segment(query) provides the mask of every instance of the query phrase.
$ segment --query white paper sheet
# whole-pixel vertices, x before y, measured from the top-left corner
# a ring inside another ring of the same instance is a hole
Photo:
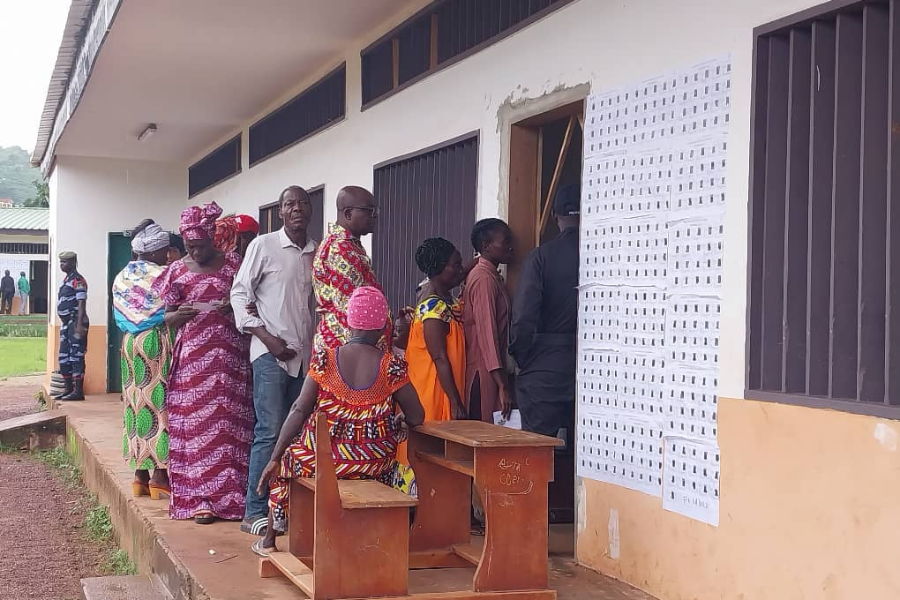
[[[521,412],[517,409],[513,409],[508,419],[503,417],[502,411],[497,411],[493,412],[493,418],[494,424],[505,427],[518,430],[522,430]]]
[[[718,524],[718,496],[717,395],[720,336],[722,268],[731,77],[730,56],[721,56],[591,95],[586,103],[580,249],[577,463],[579,475],[663,497],[664,507],[711,524]]]
[[[678,438],[664,437],[663,498],[663,508],[717,526],[719,522],[720,451],[717,445]]]

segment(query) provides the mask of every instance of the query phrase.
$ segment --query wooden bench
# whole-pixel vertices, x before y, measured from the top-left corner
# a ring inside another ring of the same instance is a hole
[[[409,508],[417,505],[416,499],[373,480],[337,480],[327,417],[320,413],[316,425],[316,478],[293,479],[290,490],[289,509],[288,552],[274,552],[260,561],[260,577],[286,576],[312,600],[406,596],[408,592]]]

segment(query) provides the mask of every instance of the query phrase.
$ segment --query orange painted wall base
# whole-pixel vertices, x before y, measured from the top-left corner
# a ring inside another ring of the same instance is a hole
[[[85,363],[85,394],[105,394],[107,390],[107,327],[90,325],[88,335],[88,344]],[[49,386],[50,374],[58,369],[59,332],[60,328],[59,323],[53,323],[48,327],[47,366],[47,382]]]
[[[580,509],[577,554],[581,563],[641,588],[664,600],[725,599],[900,599],[900,571],[896,567],[897,536],[900,529],[900,422],[833,411],[737,399],[719,398],[719,440],[721,453],[720,526],[714,527],[662,509],[661,499],[609,484],[583,479],[579,485]],[[610,543],[611,521],[617,515],[618,559]]]

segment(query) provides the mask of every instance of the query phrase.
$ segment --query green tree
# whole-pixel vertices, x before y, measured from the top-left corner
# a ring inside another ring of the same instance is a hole
[[[15,205],[21,205],[34,195],[35,188],[33,183],[42,181],[41,170],[30,165],[28,152],[17,146],[11,147],[0,147],[0,199],[11,199]]]
[[[49,187],[46,181],[41,180],[39,181],[31,181],[35,189],[36,195],[25,201],[24,206],[29,207],[38,207],[49,208]]]

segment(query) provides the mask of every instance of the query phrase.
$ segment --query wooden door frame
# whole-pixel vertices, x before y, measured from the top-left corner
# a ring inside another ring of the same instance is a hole
[[[541,198],[542,184],[541,162],[543,150],[540,128],[546,124],[566,118],[575,118],[583,130],[584,98],[511,123],[510,128],[508,195],[507,213],[509,225],[513,232],[516,248],[515,257],[507,268],[507,282],[510,290],[514,291],[521,265],[529,252],[539,244],[541,231],[549,218],[548,201]],[[550,199],[555,191],[551,182]]]

